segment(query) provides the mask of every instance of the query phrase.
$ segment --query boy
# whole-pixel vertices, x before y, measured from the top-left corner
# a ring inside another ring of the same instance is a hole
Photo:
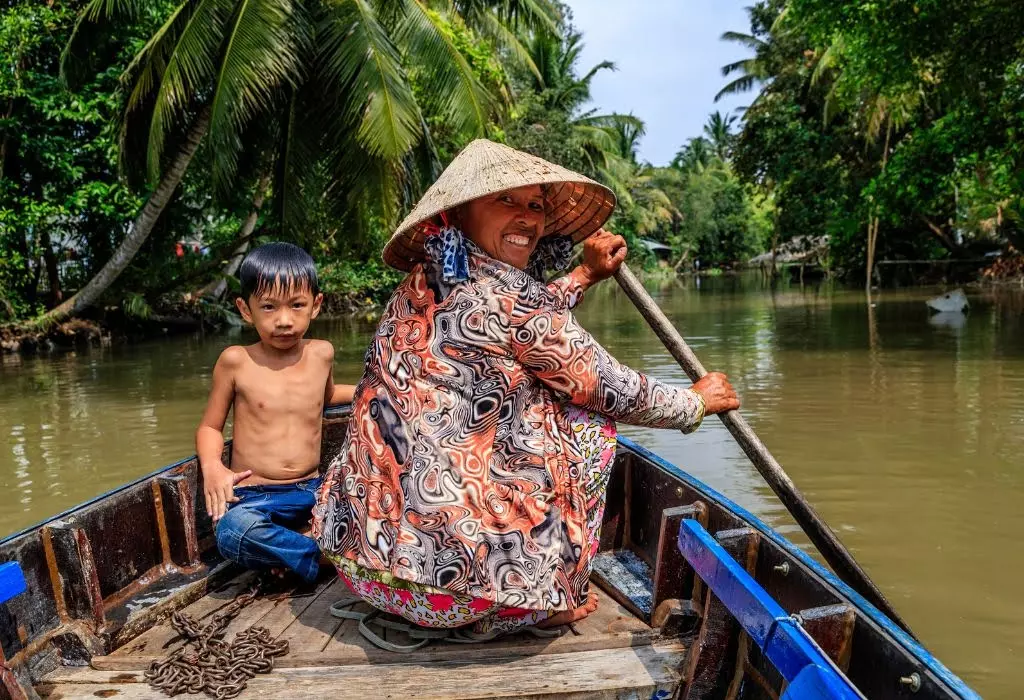
[[[314,261],[305,251],[288,243],[271,243],[252,250],[240,266],[241,297],[235,302],[244,320],[256,327],[260,342],[247,346],[232,346],[223,351],[214,368],[211,393],[195,439],[202,472],[207,512],[214,519],[217,545],[223,556],[251,569],[270,569],[281,576],[288,568],[308,582],[317,578],[320,555],[315,541],[297,531],[308,524],[318,488],[323,405],[352,401],[353,386],[333,384],[332,372],[334,349],[328,341],[303,339],[311,320],[317,317],[322,301]],[[232,406],[234,410],[234,439],[230,469],[220,461],[224,445],[223,427]]]

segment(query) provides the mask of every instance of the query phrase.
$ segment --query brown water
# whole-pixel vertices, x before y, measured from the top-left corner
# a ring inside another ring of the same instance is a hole
[[[862,294],[822,288],[764,290],[756,280],[704,279],[701,289],[676,281],[651,290],[708,367],[728,371],[740,392],[747,418],[802,490],[868,570],[929,649],[987,698],[1015,698],[1023,687],[1024,611],[1024,550],[1019,537],[1024,528],[1024,292],[973,295],[967,317],[931,317],[922,301],[935,290],[886,291],[869,308]],[[171,339],[42,359],[0,358],[0,535],[18,530],[192,452],[192,436],[206,397],[212,364],[225,344],[251,338],[242,334]],[[623,432],[683,467],[803,544],[802,536],[716,419],[691,436],[626,427]],[[593,291],[578,314],[586,327],[624,363],[670,381],[685,383],[684,376],[626,300],[613,286]],[[356,382],[373,320],[322,323],[313,334],[331,339],[338,349],[337,380]]]

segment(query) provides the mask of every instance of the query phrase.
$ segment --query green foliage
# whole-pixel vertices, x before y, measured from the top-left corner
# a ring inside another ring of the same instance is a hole
[[[382,303],[404,276],[404,274],[384,264],[378,257],[366,260],[354,261],[345,260],[337,262],[328,262],[319,266],[321,286],[325,293],[341,297],[353,297],[356,302]]]
[[[1024,14],[1013,0],[947,2],[920,0],[915,2],[865,3],[848,0],[762,0],[750,8],[751,32],[743,42],[754,55],[732,68],[755,76],[759,91],[746,113],[735,151],[736,170],[742,178],[772,196],[778,208],[778,240],[805,234],[830,233],[832,256],[843,271],[859,274],[865,267],[868,233],[877,219],[878,249],[873,258],[969,257],[1019,241],[1018,211],[1024,171],[1020,136],[1024,55]]]
[[[108,70],[95,75],[76,93],[65,92],[59,80],[58,57],[75,18],[75,4],[60,0],[49,4],[27,0],[0,9],[0,54],[4,69],[0,70],[0,163],[0,288],[4,289],[5,310],[21,316],[34,312],[47,300],[38,290],[45,288],[51,301],[64,287],[90,274],[94,266],[90,251],[109,252],[115,233],[139,206],[139,199],[118,181],[115,132],[113,118],[117,111],[117,70]]]

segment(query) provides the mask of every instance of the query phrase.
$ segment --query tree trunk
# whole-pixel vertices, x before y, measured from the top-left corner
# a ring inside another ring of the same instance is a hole
[[[690,250],[688,249],[683,252],[683,254],[675,265],[674,264],[673,271],[678,274],[679,268],[689,259]]]
[[[266,194],[270,181],[270,174],[265,174],[260,177],[252,204],[252,208],[239,230],[238,238],[241,242],[235,249],[220,279],[215,280],[207,285],[200,291],[199,295],[218,300],[222,300],[228,289],[227,277],[236,275],[246,252],[250,246],[252,234],[255,228]]]
[[[78,313],[94,304],[130,263],[148,237],[181,180],[203,137],[208,129],[210,113],[208,108],[203,108],[193,124],[184,142],[157,187],[152,193],[140,212],[127,236],[101,270],[76,294],[47,313],[31,322],[34,326],[43,326],[59,322]]]
[[[59,276],[57,256],[52,247],[52,242],[48,231],[44,226],[40,235],[40,242],[42,249],[42,255],[47,274],[48,284],[50,292],[49,303],[53,305],[59,304],[63,297]]]
[[[939,240],[948,251],[955,254],[959,251],[959,248],[953,240],[943,229],[924,215],[919,216],[929,229]]]
[[[866,291],[870,294],[878,234],[880,223],[878,215],[875,214],[869,224],[867,238],[866,279]],[[887,161],[891,138],[892,129],[893,125],[891,116],[889,116],[887,125],[885,142],[882,156],[881,171],[884,175],[887,165]]]

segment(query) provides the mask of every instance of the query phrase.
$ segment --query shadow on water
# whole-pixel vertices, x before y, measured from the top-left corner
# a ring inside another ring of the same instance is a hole
[[[747,418],[812,503],[847,544],[931,650],[987,697],[1011,697],[1024,683],[1024,667],[1014,661],[1024,643],[1024,608],[1017,599],[1024,567],[1017,535],[1024,527],[1024,297],[1020,291],[970,292],[970,311],[957,317],[930,314],[923,301],[942,290],[916,289],[876,292],[869,306],[863,294],[825,284],[769,288],[754,276],[650,283],[650,290],[708,367],[728,372],[740,392]],[[8,496],[0,500],[0,533],[12,532],[192,452],[193,433],[206,398],[212,365],[225,344],[252,341],[248,330],[231,335],[185,337],[44,358],[0,358],[0,484]],[[711,419],[693,436],[622,426],[622,432],[685,468],[805,545],[805,540],[718,420]],[[578,314],[585,327],[622,362],[671,383],[687,384],[687,379],[625,297],[612,284],[591,290]],[[375,322],[365,319],[317,323],[312,334],[332,340],[337,348],[336,380],[356,382]]]

